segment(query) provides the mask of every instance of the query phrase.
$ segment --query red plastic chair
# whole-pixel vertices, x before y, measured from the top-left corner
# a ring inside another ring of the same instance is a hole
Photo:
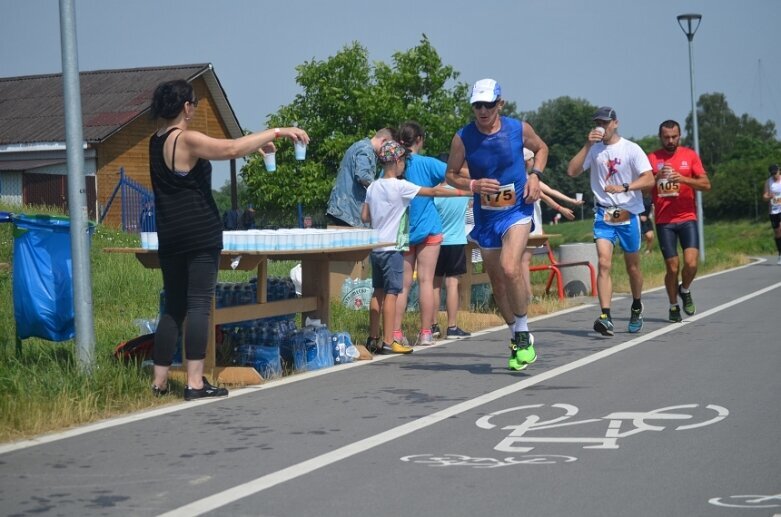
[[[591,296],[596,296],[596,274],[593,265],[588,261],[564,262],[557,262],[548,242],[547,242],[533,250],[533,255],[547,254],[549,262],[549,264],[542,264],[530,265],[529,272],[542,271],[549,271],[549,274],[546,286],[546,293],[549,294],[550,288],[555,277],[556,280],[559,300],[565,298],[561,273],[561,269],[569,267],[582,266],[588,267],[590,276],[591,288]]]

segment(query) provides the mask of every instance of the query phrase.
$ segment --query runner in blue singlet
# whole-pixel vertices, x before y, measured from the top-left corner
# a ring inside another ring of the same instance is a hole
[[[525,249],[532,224],[533,205],[540,197],[539,180],[547,162],[548,148],[529,124],[499,115],[504,103],[499,85],[494,79],[482,79],[473,85],[470,100],[476,120],[457,132],[452,141],[446,173],[447,182],[458,189],[469,188],[474,194],[474,210],[475,226],[469,236],[480,245],[486,271],[490,278],[496,303],[511,332],[509,369],[521,370],[536,360],[533,335],[529,332],[527,315],[528,295],[522,272],[521,255]],[[536,155],[535,167],[527,177],[523,153],[524,146],[531,149]],[[469,178],[460,173],[464,162],[468,164]]]

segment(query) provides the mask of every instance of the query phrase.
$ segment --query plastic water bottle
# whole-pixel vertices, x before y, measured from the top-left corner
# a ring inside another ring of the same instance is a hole
[[[330,347],[331,338],[331,334],[326,325],[321,325],[315,329],[317,342],[319,367],[333,366],[334,362],[334,358],[333,353]]]
[[[349,361],[347,361],[346,349],[346,344],[341,332],[331,336],[331,343],[333,354],[335,364],[344,364]]]
[[[360,356],[360,353],[357,348],[352,343],[350,334],[346,332],[341,332],[340,334],[343,338],[345,345],[345,354],[347,358],[347,362],[352,362]]]
[[[305,357],[307,368],[317,369],[317,360],[318,356],[317,337],[313,327],[306,327],[302,330],[303,344],[305,352]]]

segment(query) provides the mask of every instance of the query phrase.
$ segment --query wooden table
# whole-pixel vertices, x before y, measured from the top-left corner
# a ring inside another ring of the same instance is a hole
[[[467,268],[466,274],[462,276],[459,282],[459,294],[462,307],[469,307],[471,299],[472,285],[491,283],[488,274],[484,271],[480,273],[475,273],[472,261],[472,250],[479,247],[474,242],[468,241],[465,249]],[[549,243],[550,237],[559,237],[559,234],[543,234],[541,235],[530,235],[527,242],[527,247],[532,249]]]
[[[330,315],[330,298],[329,263],[337,261],[359,261],[368,256],[372,249],[394,243],[379,243],[370,245],[321,249],[266,251],[222,251],[219,268],[223,270],[241,270],[246,271],[257,269],[257,303],[220,308],[216,308],[213,300],[209,329],[217,325],[301,312],[303,321],[307,316],[328,324]],[[302,266],[302,297],[271,302],[266,300],[268,259],[300,261]],[[239,366],[216,366],[215,332],[210,332],[205,359],[204,373],[216,381],[228,384],[260,384],[264,380],[253,367]],[[157,250],[138,248],[104,248],[106,253],[132,253],[145,268],[160,268]],[[236,266],[231,265],[238,260]]]

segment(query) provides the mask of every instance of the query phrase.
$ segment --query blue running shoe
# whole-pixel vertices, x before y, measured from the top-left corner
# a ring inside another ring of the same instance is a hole
[[[629,333],[638,333],[642,329],[643,325],[643,308],[642,303],[640,309],[630,309],[630,319],[628,325],[628,329]]]

